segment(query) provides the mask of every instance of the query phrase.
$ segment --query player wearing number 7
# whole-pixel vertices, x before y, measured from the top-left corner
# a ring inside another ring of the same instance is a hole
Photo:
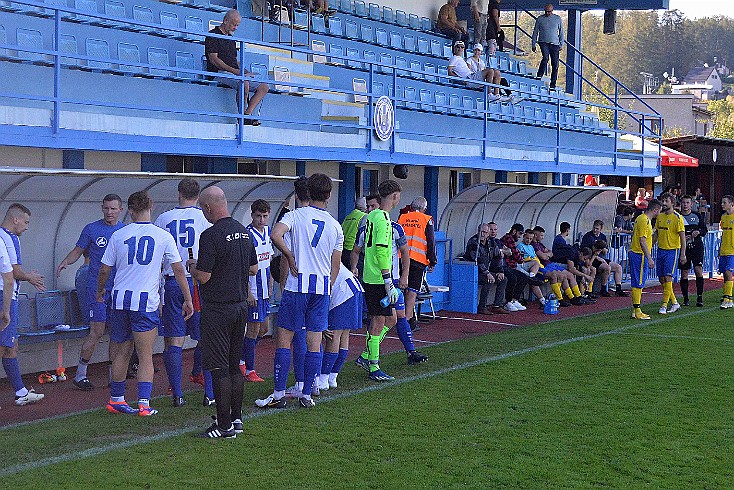
[[[116,273],[111,293],[110,330],[110,341],[118,344],[118,348],[113,350],[111,390],[107,410],[113,413],[136,414],[147,416],[158,413],[150,405],[154,369],[152,358],[153,345],[160,322],[158,308],[160,303],[159,290],[161,267],[170,267],[183,294],[182,315],[187,321],[193,314],[192,299],[179,252],[171,234],[151,223],[152,201],[144,190],[131,195],[128,200],[128,206],[133,222],[112,234],[106,250],[102,258],[98,279],[97,302],[103,302],[106,282],[114,266]],[[131,408],[125,401],[125,382],[128,364],[134,344],[139,357],[138,380],[138,410]]]
[[[189,320],[184,320],[182,313],[184,296],[176,280],[171,266],[166,266],[163,271],[165,281],[162,314],[162,327],[159,332],[165,338],[165,348],[163,355],[174,407],[184,406],[184,401],[181,384],[182,374],[182,350],[186,335],[198,342],[200,338],[200,314],[196,311]],[[202,211],[197,205],[200,189],[198,182],[190,178],[185,178],[178,183],[178,198],[179,206],[163,213],[156,218],[155,225],[169,232],[174,239],[180,256],[188,260],[190,252],[194,260],[199,256],[199,239],[202,232],[211,226],[204,216]],[[200,349],[197,345],[194,356],[196,365],[193,371],[200,372]],[[193,295],[193,284],[190,274],[186,272],[189,292]],[[205,385],[212,383],[209,375],[205,379]],[[209,393],[213,397],[213,389]]]

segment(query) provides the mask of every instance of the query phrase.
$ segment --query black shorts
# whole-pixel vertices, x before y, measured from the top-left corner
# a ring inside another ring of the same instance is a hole
[[[702,266],[704,258],[704,249],[703,244],[699,246],[689,247],[686,248],[686,263],[684,264],[679,263],[679,270],[689,270],[693,267],[698,266]]]
[[[200,322],[203,368],[208,370],[221,369],[227,372],[236,372],[239,368],[239,361],[241,356],[242,344],[248,313],[246,302],[236,303],[219,303],[207,302],[202,309]]]
[[[596,258],[595,258],[592,263],[592,265],[597,271],[602,264],[602,262],[600,259]]]
[[[363,284],[365,291],[365,295],[364,295],[367,306],[368,314],[371,316],[392,316],[393,312],[393,305],[388,305],[387,307],[383,307],[380,302],[384,298],[386,297],[386,292],[383,284]]]
[[[419,293],[421,289],[423,281],[424,273],[427,266],[412,259],[410,261],[408,281],[408,289],[413,291]]]

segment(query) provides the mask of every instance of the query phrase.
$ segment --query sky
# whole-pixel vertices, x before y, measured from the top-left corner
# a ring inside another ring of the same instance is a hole
[[[683,12],[687,17],[692,19],[717,15],[725,15],[730,17],[734,17],[734,0],[669,0],[670,9],[677,9]]]

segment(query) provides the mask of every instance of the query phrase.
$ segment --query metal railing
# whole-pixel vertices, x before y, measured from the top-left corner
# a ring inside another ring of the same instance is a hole
[[[505,87],[481,81],[469,80],[405,66],[387,65],[375,60],[355,59],[342,54],[314,51],[309,47],[294,45],[289,48],[293,55],[309,58],[314,56],[327,57],[332,64],[340,64],[345,68],[356,63],[366,68],[366,72],[354,70],[350,76],[366,76],[367,93],[328,86],[329,91],[349,97],[368,97],[366,123],[318,119],[319,126],[368,131],[364,149],[370,152],[373,148],[373,140],[368,133],[375,129],[371,108],[380,94],[375,92],[376,83],[388,81],[386,93],[395,107],[407,111],[424,111],[471,119],[481,126],[481,138],[469,135],[427,130],[415,131],[400,128],[399,119],[408,116],[396,110],[395,130],[389,146],[390,153],[395,153],[395,137],[405,135],[441,139],[450,138],[475,142],[482,146],[481,155],[483,161],[487,159],[487,148],[504,147],[513,142],[493,137],[489,124],[501,121],[544,127],[555,132],[555,138],[540,138],[533,142],[522,142],[522,148],[554,151],[554,162],[557,167],[561,162],[561,153],[576,153],[580,147],[564,145],[562,135],[567,130],[587,131],[611,137],[614,141],[614,151],[583,148],[584,153],[610,158],[616,171],[618,158],[639,159],[642,170],[646,155],[619,151],[616,140],[623,134],[632,134],[645,140],[649,132],[623,131],[618,128],[586,127],[565,121],[564,107],[575,113],[579,105],[614,111],[616,121],[620,112],[642,120],[658,120],[662,126],[661,116],[611,105],[574,101],[555,93],[539,94],[530,90],[512,89],[513,97],[532,102],[541,102],[554,113],[551,121],[544,112],[543,117],[537,117],[534,108],[532,115],[501,114],[490,99],[491,92]],[[268,77],[246,72],[245,66],[245,49],[239,49],[240,74],[236,75],[225,73],[212,73],[203,70],[102,58],[61,51],[59,45],[60,35],[72,30],[73,17],[105,21],[138,29],[137,33],[156,40],[161,37],[139,32],[139,28],[161,33],[176,32],[175,40],[196,46],[192,51],[200,50],[203,36],[232,40],[265,48],[282,48],[281,44],[235,36],[226,36],[138,21],[28,0],[14,2],[52,12],[54,49],[36,49],[3,43],[0,48],[37,54],[47,58],[53,67],[53,97],[2,91],[0,97],[49,102],[53,105],[51,121],[52,133],[58,135],[61,106],[94,106],[103,109],[113,108],[216,118],[231,118],[236,120],[238,128],[236,139],[238,146],[244,144],[244,122],[256,117],[244,114],[244,104],[235,112],[209,111],[131,103],[126,104],[65,96],[60,70],[68,68],[70,58],[78,61],[76,68],[115,73],[115,69],[89,69],[89,62],[104,63],[126,67],[140,69],[142,77],[153,69],[186,74],[203,83],[213,76],[217,79],[237,82],[241,100],[246,100],[243,81],[265,82],[287,87],[302,94],[320,90],[324,87],[302,82],[276,81]],[[422,81],[435,80],[430,102],[421,100],[419,94],[413,99],[398,93],[399,82],[404,87],[417,79]],[[435,91],[441,87],[463,91],[471,89],[472,107],[451,105],[450,94],[442,104],[434,99]],[[269,117],[261,114],[257,118],[267,123],[286,123],[294,126],[315,124],[314,120]],[[481,104],[475,104],[480,95]]]

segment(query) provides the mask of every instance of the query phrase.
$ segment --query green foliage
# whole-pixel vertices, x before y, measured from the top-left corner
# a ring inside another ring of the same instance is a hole
[[[723,100],[715,100],[708,103],[708,110],[714,113],[713,122],[713,126],[707,135],[714,138],[730,139],[734,140],[734,96],[730,96]]]

